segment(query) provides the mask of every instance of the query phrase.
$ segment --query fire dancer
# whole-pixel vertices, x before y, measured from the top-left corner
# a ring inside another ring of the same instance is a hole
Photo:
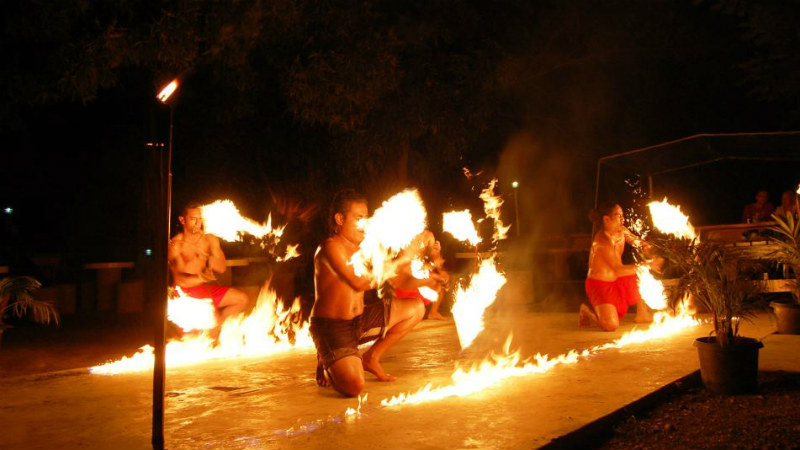
[[[586,293],[593,310],[582,304],[579,313],[579,326],[597,326],[605,331],[615,331],[619,326],[620,319],[627,313],[629,306],[636,305],[635,323],[652,322],[652,314],[639,293],[635,265],[626,265],[622,263],[622,254],[626,242],[633,246],[647,249],[648,245],[624,226],[624,218],[622,208],[616,204],[606,204],[594,209],[590,215],[593,225],[593,238],[589,258],[589,267],[585,287]],[[657,270],[664,260],[656,259],[651,262],[651,267]]]
[[[210,298],[217,309],[221,323],[227,318],[242,313],[249,303],[248,296],[240,290],[210,283],[216,279],[215,273],[224,273],[227,267],[224,254],[218,237],[204,232],[202,214],[199,204],[189,204],[178,218],[183,230],[172,238],[169,244],[168,260],[175,284],[187,295],[194,298]]]
[[[430,308],[427,318],[437,320],[447,320],[438,310],[449,280],[449,274],[444,268],[444,259],[441,254],[441,244],[435,238],[432,232],[426,230],[415,238],[412,242],[397,258],[401,262],[397,269],[398,274],[390,282],[393,289],[393,297],[400,299],[417,299]],[[421,279],[414,276],[412,266],[414,259],[423,262],[422,269],[429,272],[429,278]],[[436,292],[438,299],[434,300],[427,299],[420,291],[420,287],[428,287]]]
[[[332,234],[318,249],[314,258],[315,276],[315,303],[311,313],[310,330],[317,349],[318,362],[316,374],[317,383],[321,386],[332,385],[335,390],[345,396],[355,396],[361,393],[364,387],[364,371],[372,373],[381,381],[394,381],[394,377],[386,373],[380,364],[380,360],[385,351],[396,343],[412,329],[423,317],[424,308],[421,302],[414,300],[375,301],[365,305],[364,292],[375,287],[373,279],[357,276],[349,261],[365,236],[358,222],[368,217],[368,208],[366,200],[352,189],[339,191],[334,197],[329,218]],[[378,339],[362,356],[359,352],[358,345]]]

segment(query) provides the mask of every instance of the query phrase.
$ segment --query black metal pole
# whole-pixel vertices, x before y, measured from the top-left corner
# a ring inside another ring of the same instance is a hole
[[[151,442],[154,450],[161,450],[165,449],[164,428],[165,381],[165,336],[169,282],[169,267],[167,258],[170,235],[172,182],[172,172],[173,122],[173,109],[168,104],[169,112],[169,131],[166,166],[166,182],[163,226],[166,231],[166,237],[162,236],[160,244],[164,251],[161,252],[162,276],[160,289],[155,289],[155,292],[160,293],[160,298],[156,298],[154,353],[153,386],[153,411],[152,434]]]

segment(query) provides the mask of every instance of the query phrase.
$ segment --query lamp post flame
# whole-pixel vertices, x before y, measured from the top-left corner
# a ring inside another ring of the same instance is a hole
[[[172,94],[176,91],[179,86],[179,79],[175,78],[160,91],[157,95],[157,99],[162,103],[166,103]]]

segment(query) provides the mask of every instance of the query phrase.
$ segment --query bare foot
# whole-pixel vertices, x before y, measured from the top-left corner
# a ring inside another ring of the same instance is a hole
[[[591,327],[596,323],[597,319],[595,313],[588,308],[585,304],[581,304],[579,311],[579,327]]]
[[[397,378],[385,372],[379,362],[365,354],[362,359],[362,364],[365,371],[373,374],[377,377],[379,381],[388,382],[395,381]]]
[[[316,370],[316,381],[319,387],[328,387],[330,384],[323,368],[322,364],[318,363]]]
[[[430,311],[427,317],[427,319],[431,320],[436,320],[445,321],[449,320],[444,316],[440,314],[441,313]]]

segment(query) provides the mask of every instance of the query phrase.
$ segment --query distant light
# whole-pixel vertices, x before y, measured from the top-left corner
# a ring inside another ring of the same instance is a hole
[[[144,250],[146,251],[144,252],[146,256],[152,256],[153,252],[152,249],[149,248]]]
[[[516,189],[519,185],[518,181],[513,181],[511,184],[512,187]]]
[[[179,86],[179,82],[177,78],[174,79],[167,85],[158,93],[157,98],[160,102],[165,103],[176,90]]]
[[[5,209],[4,207],[4,212],[9,215],[13,213],[13,211],[14,211],[12,207],[6,207]]]

